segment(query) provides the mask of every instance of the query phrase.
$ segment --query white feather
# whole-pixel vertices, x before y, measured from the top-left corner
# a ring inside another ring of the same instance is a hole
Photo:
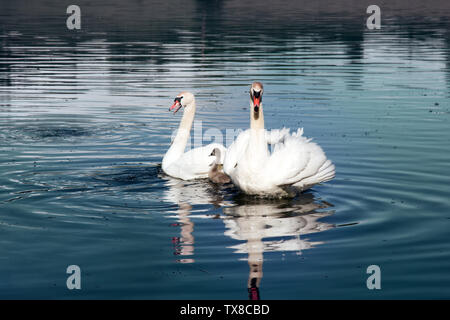
[[[327,157],[319,145],[302,136],[304,129],[299,129],[292,134],[288,128],[269,131],[265,130],[266,144],[272,144],[272,152],[266,157],[260,156],[247,152],[250,141],[250,129],[242,132],[227,150],[224,162],[224,172],[229,175],[234,184],[246,193],[264,196],[284,196],[289,194],[286,187],[291,186],[300,190],[304,190],[316,184],[330,180],[335,176],[335,167]]]

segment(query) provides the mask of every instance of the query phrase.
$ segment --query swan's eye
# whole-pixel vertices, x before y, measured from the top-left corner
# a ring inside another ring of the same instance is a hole
[[[181,99],[184,97],[176,97],[174,100],[174,102],[178,102],[181,103]]]

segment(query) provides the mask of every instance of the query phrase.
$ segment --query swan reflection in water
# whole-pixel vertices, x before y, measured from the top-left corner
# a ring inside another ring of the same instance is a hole
[[[332,205],[324,201],[316,201],[311,193],[306,193],[295,199],[273,200],[266,200],[251,198],[243,198],[238,205],[222,209],[225,215],[223,220],[227,229],[225,235],[237,240],[245,242],[229,247],[234,249],[235,253],[246,254],[250,270],[247,285],[250,300],[259,300],[259,288],[263,273],[263,252],[278,251],[282,252],[293,251],[300,255],[302,250],[311,248],[324,242],[313,242],[306,239],[301,239],[300,236],[323,231],[330,229],[333,225],[316,220],[332,214],[331,210],[319,212],[315,210],[328,208]]]
[[[241,260],[247,260],[249,265],[249,273],[247,285],[250,300],[260,299],[259,288],[263,274],[263,252],[295,252],[300,255],[302,251],[323,243],[310,241],[302,237],[306,235],[331,229],[333,225],[317,220],[333,214],[332,205],[326,201],[315,199],[312,193],[305,193],[293,199],[269,200],[240,195],[232,196],[234,192],[232,186],[217,186],[205,181],[183,181],[165,176],[168,188],[164,194],[164,200],[173,203],[177,204],[178,208],[169,216],[178,220],[172,225],[181,228],[180,236],[172,238],[174,246],[174,254],[181,257],[176,262],[185,263],[194,263],[194,246],[195,240],[193,235],[194,225],[192,218],[214,219],[221,219],[225,225],[225,235],[241,242],[230,247],[235,253],[247,255]],[[192,214],[192,206],[210,204],[219,209],[217,214],[210,215],[211,208],[205,207],[203,215],[202,210],[196,210]],[[224,197],[234,197],[233,201],[225,201]]]
[[[179,256],[183,256],[175,261],[182,263],[191,263],[195,262],[194,257],[194,245],[195,239],[193,235],[194,227],[194,223],[190,218],[220,218],[220,214],[214,215],[208,214],[210,208],[205,209],[204,215],[200,210],[195,210],[195,214],[192,214],[192,205],[212,205],[217,208],[232,203],[228,203],[223,199],[222,190],[228,188],[221,186],[219,187],[205,180],[187,181],[176,179],[165,175],[163,178],[167,181],[168,188],[164,193],[163,199],[167,202],[175,203],[179,207],[173,211],[169,211],[169,217],[176,219],[176,223],[170,225],[181,228],[180,236],[172,237],[172,241],[174,248],[174,255]]]

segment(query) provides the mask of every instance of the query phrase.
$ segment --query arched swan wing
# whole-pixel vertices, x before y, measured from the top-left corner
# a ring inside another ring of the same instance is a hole
[[[190,150],[181,155],[181,157],[175,162],[170,165],[168,171],[170,171],[170,175],[177,177],[181,179],[186,180],[201,178],[208,178],[208,172],[212,163],[215,161],[215,156],[210,156],[214,148],[219,148],[222,155],[226,154],[226,148],[222,145],[214,143],[212,144]]]
[[[311,178],[320,173],[322,166],[326,163],[327,159],[324,152],[317,144],[302,136],[303,130],[299,129],[296,133],[285,136],[283,141],[275,144],[273,151],[267,162],[266,171],[273,177],[272,181],[276,186],[293,185],[300,187],[304,185],[302,182],[304,179]]]
[[[239,160],[242,156],[248,144],[250,133],[249,129],[240,133],[233,143],[228,147],[223,165],[223,169],[226,174],[230,175],[235,168]]]

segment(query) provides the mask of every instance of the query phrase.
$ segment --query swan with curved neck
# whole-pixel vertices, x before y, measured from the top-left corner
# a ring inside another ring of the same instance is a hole
[[[210,166],[216,158],[210,154],[214,148],[218,148],[224,155],[226,150],[224,146],[218,143],[214,143],[185,152],[196,110],[196,104],[194,94],[184,91],[177,95],[172,106],[169,108],[169,112],[173,110],[175,115],[183,106],[184,113],[179,125],[177,133],[169,149],[164,156],[162,162],[162,170],[167,174],[173,177],[188,180],[202,178],[207,178]]]
[[[335,175],[335,168],[331,161],[327,159],[324,152],[317,144],[302,136],[303,128],[291,134],[289,129],[267,131],[264,127],[264,117],[262,101],[263,91],[263,85],[259,82],[254,82],[250,89],[250,129],[242,132],[228,149],[224,162],[224,171],[231,179],[234,184],[245,193],[260,196],[279,197],[295,195],[299,191],[305,190],[316,184],[331,180]],[[272,144],[273,152],[269,151],[268,144]]]

